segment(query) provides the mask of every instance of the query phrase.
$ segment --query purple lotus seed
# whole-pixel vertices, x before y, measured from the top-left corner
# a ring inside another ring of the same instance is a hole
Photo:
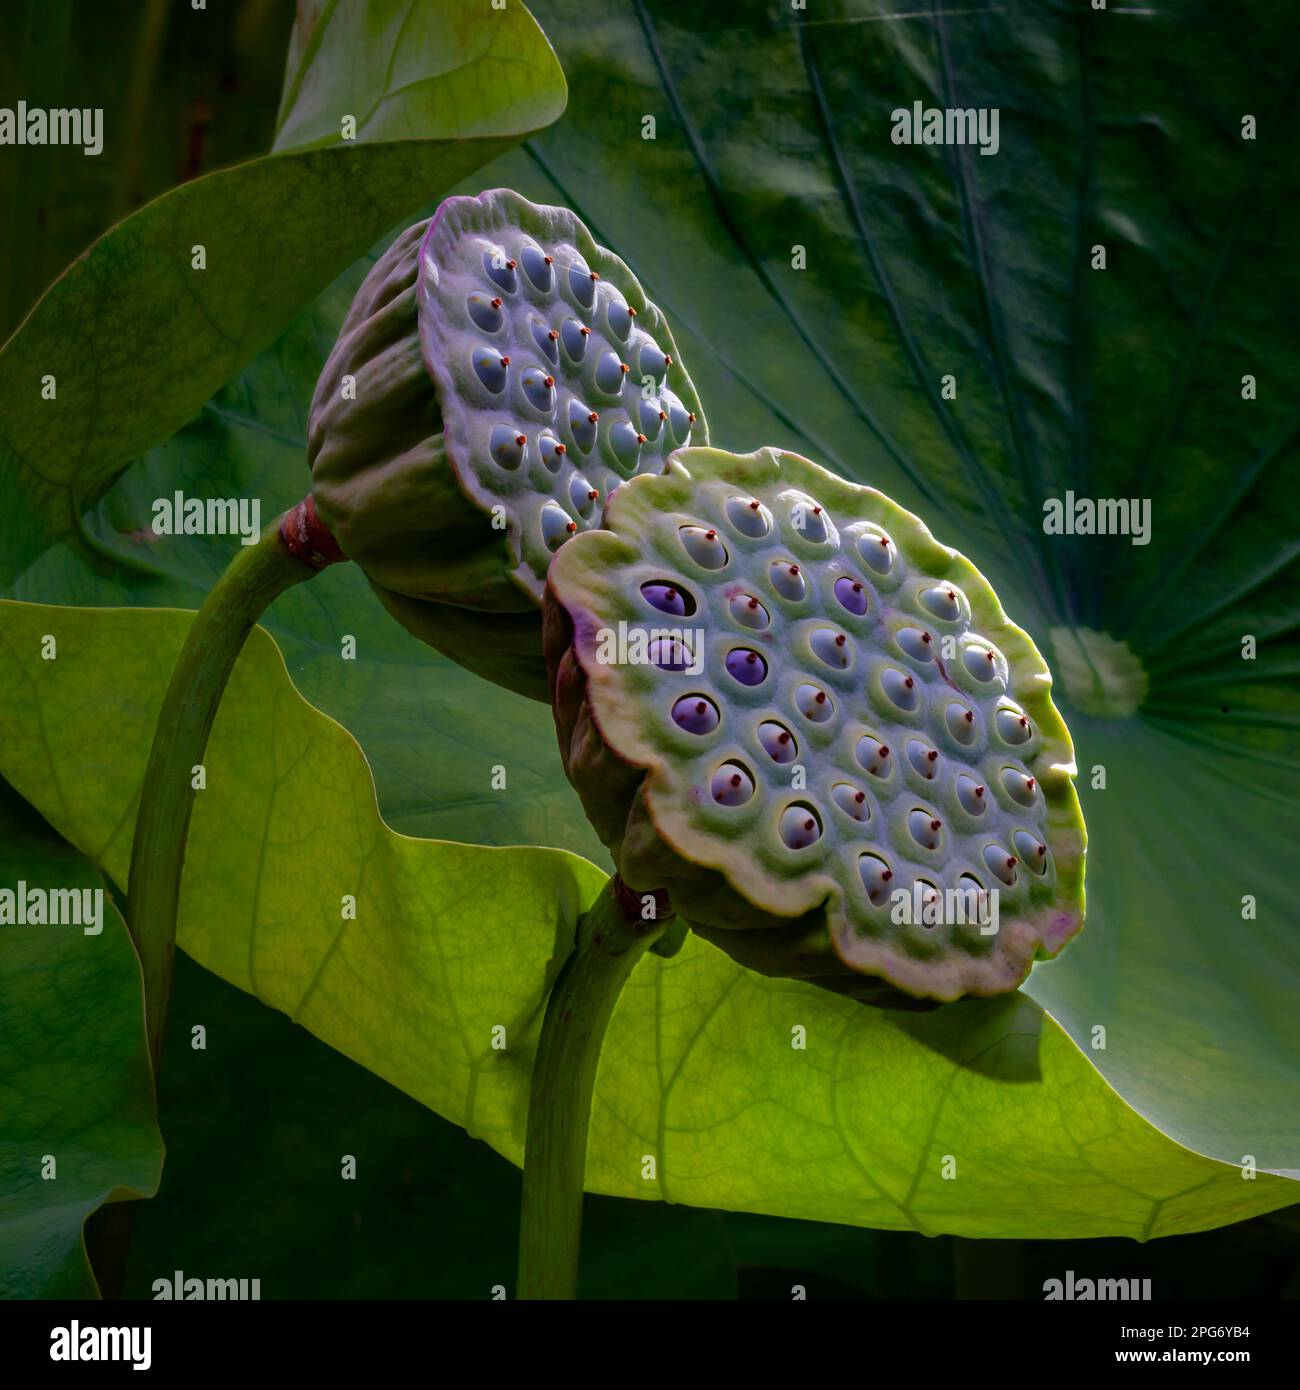
[[[695,601],[689,593],[679,585],[671,584],[661,581],[649,581],[641,585],[641,592],[652,606],[660,611],[673,616],[689,616],[695,612]]]
[[[730,651],[725,660],[726,669],[731,676],[741,684],[751,687],[762,683],[767,674],[767,663],[761,655],[751,649],[737,648]]]
[[[725,762],[714,772],[711,782],[711,789],[714,800],[723,806],[734,807],[747,803],[753,795],[755,785],[751,774],[741,764],[734,762]]]
[[[595,297],[595,282],[591,272],[579,264],[574,264],[569,271],[569,283],[572,294],[582,308],[589,308],[593,305]]]
[[[506,382],[506,368],[511,360],[492,348],[481,347],[475,350],[472,360],[474,369],[482,384],[494,394],[499,393],[504,389]]]
[[[639,455],[640,446],[644,439],[626,420],[615,423],[609,433],[609,441],[615,455],[621,465],[631,470],[636,465]]]
[[[789,730],[774,721],[765,721],[759,726],[758,733],[759,741],[765,752],[778,764],[787,764],[794,760],[798,752],[797,742]]]
[[[544,544],[552,551],[556,550],[578,530],[577,525],[559,505],[552,501],[548,501],[541,510],[541,526]]]
[[[570,434],[575,444],[584,454],[590,452],[596,440],[596,423],[599,417],[597,413],[589,410],[585,404],[576,398],[571,398],[568,404],[568,420]]]
[[[699,694],[691,694],[680,697],[672,706],[672,718],[686,732],[698,735],[702,735],[712,732],[720,724],[720,714],[715,704],[708,698]]]
[[[544,433],[538,437],[538,446],[542,461],[545,466],[550,472],[555,473],[559,471],[563,457],[567,451],[566,446],[553,435],[548,433]]]
[[[686,670],[693,662],[694,654],[690,646],[679,637],[656,637],[651,640],[648,651],[650,661],[659,668],[667,671],[678,672]]]
[[[620,341],[626,341],[632,325],[634,313],[626,303],[617,301],[611,301],[606,312],[606,319],[610,332]]]
[[[657,382],[664,374],[670,364],[670,358],[650,340],[641,346],[638,358],[639,375],[643,377],[649,376]]]
[[[679,446],[688,442],[690,435],[691,418],[676,396],[666,390],[661,390],[661,400],[667,409],[668,421],[674,440]]]
[[[537,410],[549,414],[554,411],[554,377],[535,367],[529,367],[523,372],[521,385],[526,398]]]
[[[596,367],[595,380],[597,386],[604,394],[612,396],[621,392],[624,373],[623,366],[617,354],[608,349],[603,349]]]
[[[507,424],[494,426],[489,439],[489,451],[494,461],[503,468],[516,469],[522,461],[526,437]]]
[[[791,849],[803,849],[816,842],[821,837],[821,827],[819,819],[813,809],[805,803],[796,803],[787,807],[782,814],[779,825],[779,832],[784,843]]]
[[[964,705],[954,702],[947,706],[945,720],[949,732],[954,739],[965,746],[973,743],[975,736],[974,716],[972,711]]]
[[[536,289],[543,292],[549,292],[552,286],[553,276],[551,267],[553,258],[544,254],[539,248],[526,244],[521,251],[521,259],[526,276]]]
[[[962,614],[959,592],[951,585],[944,584],[925,590],[920,596],[920,602],[933,616],[945,621],[957,621]]]
[[[470,317],[477,327],[485,332],[496,332],[502,326],[503,316],[501,309],[501,301],[499,297],[490,297],[479,290],[469,294],[467,298],[467,309]]]
[[[642,434],[647,438],[652,440],[657,438],[663,422],[663,416],[656,401],[642,399],[638,406],[638,415]]]
[[[983,857],[986,865],[1004,884],[1011,885],[1015,883],[1017,859],[996,843],[991,843],[984,848]]]
[[[807,541],[815,543],[825,542],[829,537],[828,520],[822,507],[806,496],[801,496],[792,504],[791,515],[791,523],[799,534]]]
[[[890,748],[871,736],[864,736],[858,742],[855,755],[860,765],[870,774],[877,777],[888,777],[890,769]]]
[[[732,597],[729,605],[732,616],[740,625],[753,630],[762,630],[770,624],[770,616],[768,611],[758,599],[751,595],[740,593]]]
[[[590,487],[589,482],[580,474],[575,473],[570,480],[569,489],[571,503],[576,511],[584,518],[590,515],[599,496],[598,491]]]
[[[967,646],[963,653],[963,662],[968,672],[973,678],[982,682],[992,681],[999,675],[995,652],[985,647]]]
[[[570,360],[576,363],[583,359],[590,330],[570,317],[561,325],[560,340],[566,354]]]
[[[1021,862],[1025,863],[1034,873],[1041,875],[1046,872],[1047,862],[1047,846],[1025,830],[1017,830],[1013,838]]]
[[[836,580],[834,587],[835,596],[844,609],[855,616],[864,616],[868,607],[868,598],[863,584],[845,576]]]

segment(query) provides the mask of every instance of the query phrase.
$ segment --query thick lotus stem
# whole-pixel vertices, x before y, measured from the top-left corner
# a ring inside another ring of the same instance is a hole
[[[140,797],[129,872],[127,920],[143,969],[148,1046],[157,1076],[170,995],[179,895],[187,835],[194,803],[193,770],[202,761],[213,721],[234,665],[253,626],[277,595],[345,557],[317,517],[310,495],[251,547],[242,548],[213,588],[191,626],[162,703]]]
[[[643,920],[642,900],[614,876],[579,923],[575,948],[560,972],[548,1000],[532,1076],[524,1164],[517,1295],[525,1299],[573,1299],[576,1295],[586,1154],[592,1096],[602,1042],[620,992],[642,954],[663,934],[672,917],[664,896],[658,894],[653,920]]]

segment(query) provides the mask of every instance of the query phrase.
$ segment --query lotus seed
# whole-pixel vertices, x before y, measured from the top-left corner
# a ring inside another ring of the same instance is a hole
[[[810,645],[815,655],[827,665],[840,670],[847,669],[851,661],[851,655],[845,635],[830,629],[819,629],[811,636]]]
[[[800,849],[805,848],[817,841],[821,834],[821,826],[816,814],[811,807],[804,803],[795,803],[785,809],[780,820],[780,835],[785,844],[792,849]]]
[[[621,389],[623,377],[622,364],[615,353],[607,349],[601,353],[596,370],[595,379],[597,387],[607,395],[617,395]]]
[[[938,758],[938,751],[928,747],[918,740],[910,740],[907,747],[908,758],[916,772],[927,780],[932,780],[936,774]]]
[[[552,258],[531,245],[525,245],[521,252],[523,266],[526,276],[536,289],[542,292],[547,292],[551,289],[553,280],[551,268]]]
[[[876,906],[882,906],[888,898],[889,890],[888,886],[893,877],[892,871],[886,863],[875,855],[864,854],[859,857],[859,872],[863,885],[872,904]]]
[[[956,785],[958,799],[963,808],[971,815],[982,815],[986,809],[985,788],[969,775],[963,773],[958,775]]]
[[[920,595],[920,602],[935,617],[945,621],[956,621],[961,618],[962,612],[958,592],[951,586],[944,585],[927,589]]]
[[[716,570],[725,566],[729,557],[726,548],[718,537],[716,530],[695,526],[686,526],[678,529],[684,548],[694,561],[705,569]]]
[[[846,576],[836,580],[834,587],[835,596],[844,609],[855,616],[861,616],[866,613],[868,605],[867,595],[863,584]]]
[[[895,641],[906,654],[919,661],[928,662],[933,659],[933,650],[930,633],[913,628],[902,628],[895,635]]]
[[[519,466],[522,460],[526,437],[516,432],[513,427],[506,425],[498,425],[493,428],[489,441],[489,449],[494,460],[502,467],[513,470]]]
[[[504,390],[506,379],[506,368],[510,359],[493,349],[484,347],[477,350],[473,358],[474,369],[483,385],[491,392],[495,394]]]
[[[945,721],[949,732],[956,741],[968,746],[974,742],[976,734],[973,711],[959,703],[953,702],[948,705],[945,714]]]
[[[755,784],[751,775],[746,768],[735,762],[726,762],[714,772],[711,783],[712,794],[715,801],[724,806],[733,807],[745,804],[752,798]]]
[[[498,249],[484,253],[483,262],[486,274],[495,284],[508,293],[513,293],[517,286],[514,261],[505,259],[503,253]]]
[[[584,267],[576,265],[569,270],[569,281],[571,292],[581,307],[590,309],[594,303],[595,297],[595,288],[594,279]]]
[[[832,788],[832,797],[838,807],[846,814],[856,821],[864,823],[870,819],[871,811],[865,792],[846,782],[838,782]]]
[[[908,815],[908,828],[913,839],[923,848],[930,850],[936,849],[940,841],[941,821],[924,809],[913,809]]]
[[[1029,741],[1032,735],[1032,730],[1028,720],[1016,709],[1004,706],[998,709],[995,717],[997,730],[1001,738],[1009,744],[1018,745]]]
[[[467,309],[470,317],[477,327],[486,332],[495,332],[501,328],[504,318],[500,310],[502,301],[498,298],[490,298],[481,291],[473,291],[467,297]]]
[[[732,597],[729,606],[733,618],[744,627],[755,630],[761,630],[769,626],[770,620],[769,612],[756,597],[741,593]]]
[[[576,320],[569,318],[561,325],[561,342],[567,356],[576,363],[581,362],[584,356],[590,330],[581,325]]]
[[[795,693],[795,705],[803,716],[813,722],[820,723],[829,720],[834,712],[834,705],[826,692],[813,685],[805,683],[798,686]]]
[[[717,708],[709,698],[697,694],[680,697],[672,706],[672,716],[675,722],[688,733],[699,735],[707,734],[717,728],[720,722],[720,715]]]
[[[1005,884],[1009,886],[1015,884],[1017,859],[996,843],[985,846],[983,853],[983,859],[988,868]]]
[[[641,591],[651,605],[660,611],[675,616],[689,616],[695,612],[695,602],[692,596],[679,586],[657,581],[649,581],[641,585]]]
[[[881,686],[889,700],[901,710],[912,711],[919,706],[919,695],[916,689],[914,680],[903,672],[893,668],[886,668],[881,676]]]
[[[775,721],[766,721],[760,725],[758,732],[759,741],[765,752],[778,764],[787,764],[794,760],[798,752],[798,745],[791,732]]]
[[[800,601],[806,596],[807,585],[797,564],[777,561],[771,565],[769,571],[772,586],[779,595],[791,601]]]

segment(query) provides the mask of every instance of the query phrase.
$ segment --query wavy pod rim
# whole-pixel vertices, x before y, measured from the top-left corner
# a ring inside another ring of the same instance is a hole
[[[1051,700],[1051,673],[1030,637],[1009,620],[992,588],[968,558],[936,541],[922,521],[874,489],[846,482],[808,459],[769,447],[745,456],[694,447],[677,452],[665,474],[636,479],[611,499],[604,532],[586,533],[555,556],[548,585],[547,654],[561,754],[593,824],[634,889],[665,888],[694,928],[745,965],[868,997],[846,974],[871,976],[916,1001],[1007,993],[1021,985],[1034,961],[1055,957],[1083,924],[1085,835],[1070,734]],[[950,868],[1003,897],[999,929],[984,941],[882,926],[879,900],[869,898],[863,856],[878,855],[883,834],[886,864],[944,889]],[[736,811],[719,805],[708,768],[732,763],[768,788],[773,774],[755,737],[765,702],[785,700],[779,723],[811,750],[805,792],[786,784],[776,791],[815,810],[813,840],[793,844],[768,796],[750,794]],[[698,611],[660,624],[716,621],[703,639],[703,678],[658,660],[600,660],[600,643],[618,622],[650,622],[639,590],[657,571],[664,584],[679,581]],[[768,548],[805,562],[812,600],[786,600],[748,561]],[[879,784],[864,762],[846,763],[858,734],[891,722],[904,736]],[[902,643],[923,637],[914,615],[921,597],[945,611],[947,584],[956,610],[946,619],[922,612],[928,631],[950,636],[959,658],[946,666],[920,646],[911,658]],[[851,823],[825,792],[838,776],[868,791],[871,833]],[[725,613],[737,595],[762,598],[774,618],[767,646]],[[810,643],[820,624],[856,637],[843,671],[833,671]],[[825,507],[823,540],[793,534],[784,518],[796,496]],[[862,536],[891,538],[900,564],[882,578],[859,558]],[[688,729],[674,717],[678,698],[695,686],[715,707],[706,728]],[[758,501],[771,526],[759,539],[737,530],[725,511],[736,499]],[[851,576],[862,581],[872,605],[860,619],[834,604],[832,580]],[[1044,859],[1004,870],[995,855],[973,859],[994,843],[1005,853],[1016,828]],[[979,778],[982,800],[969,814],[957,798],[966,766],[992,765],[1000,779]],[[913,713],[894,706],[882,673],[922,679]],[[977,734],[970,759],[945,721],[951,707],[970,712]],[[681,537],[699,528],[729,553],[698,563]],[[918,798],[943,828],[929,845],[909,817]],[[727,665],[739,650],[761,655],[758,679]],[[832,712],[799,708],[800,691],[819,691]],[[1027,733],[995,724],[1003,711],[1026,720]],[[937,759],[941,777],[914,756],[913,743]]]

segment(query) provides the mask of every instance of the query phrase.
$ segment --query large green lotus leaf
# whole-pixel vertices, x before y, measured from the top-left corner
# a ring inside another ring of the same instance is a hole
[[[1172,1142],[1121,1101],[1057,1024],[1023,995],[898,1019],[817,989],[747,973],[695,938],[671,961],[648,956],[632,978],[612,1021],[598,1077],[587,1173],[594,1192],[856,1224],[984,1236],[1161,1235],[1212,1227],[1289,1203],[1294,1183],[1267,1173],[1252,1177]],[[596,867],[562,850],[475,847],[398,836],[378,816],[370,773],[351,735],[300,698],[271,639],[256,630],[236,669],[214,728],[190,837],[178,940],[195,959],[518,1162],[522,1151],[528,1080],[546,990],[570,943],[576,918],[604,882]],[[164,682],[190,619],[182,613],[0,604],[0,772],[119,883],[127,872],[132,814]],[[56,637],[58,660],[42,660],[40,637]]]
[[[153,1281],[175,1271],[258,1275],[262,1298],[489,1299],[496,1284],[513,1291],[517,1257],[521,1173],[518,1169],[450,1123],[181,954],[176,957],[169,1042],[161,1077],[160,1107],[167,1130],[167,1162],[160,1191],[133,1213],[124,1296],[151,1299]],[[732,1298],[736,1292],[735,1264],[720,1213],[602,1199],[592,1201],[584,1216],[582,1298]],[[342,1178],[344,1155],[355,1158],[355,1178]],[[201,1047],[194,1047],[194,1028],[202,1025]],[[818,1234],[804,1223],[777,1223]]]
[[[105,1202],[151,1196],[158,1188],[163,1159],[144,1024],[140,968],[124,923],[96,870],[45,825],[4,782],[0,782],[0,887],[103,891],[102,931],[89,935],[78,925],[0,925],[0,1298],[87,1298],[99,1294],[82,1239],[85,1220]]]
[[[104,234],[55,281],[0,353],[0,484],[8,503],[0,512],[0,543],[6,579],[79,522],[81,512],[128,462],[181,427],[220,386],[272,341],[297,312],[402,216],[559,115],[565,100],[565,81],[548,42],[523,5],[467,7],[456,0],[375,0],[366,6],[305,6],[290,57],[291,70],[276,153],[177,186]],[[355,138],[342,138],[345,116],[356,118]],[[197,245],[205,250],[206,268],[192,267]]]
[[[636,271],[674,325],[722,447],[788,446],[899,499],[991,577],[1009,613],[1040,642],[1058,678],[1054,696],[1074,734],[1089,832],[1087,929],[1062,959],[1035,970],[1026,990],[1058,1018],[1127,1101],[1167,1132],[1209,1155],[1300,1171],[1300,935],[1286,871],[1300,822],[1300,417],[1291,385],[1300,373],[1300,204],[1292,187],[1300,152],[1289,16],[1284,6],[1109,6],[1063,0],[957,5],[825,0],[812,7],[685,0],[537,0],[571,83],[565,120],[476,177],[572,206]],[[999,149],[894,144],[892,112],[923,106],[999,108]],[[1150,501],[1149,537],[1044,534],[1045,500],[1076,496]],[[1113,702],[1124,682],[1079,628],[1130,643],[1150,681],[1136,714]]]

